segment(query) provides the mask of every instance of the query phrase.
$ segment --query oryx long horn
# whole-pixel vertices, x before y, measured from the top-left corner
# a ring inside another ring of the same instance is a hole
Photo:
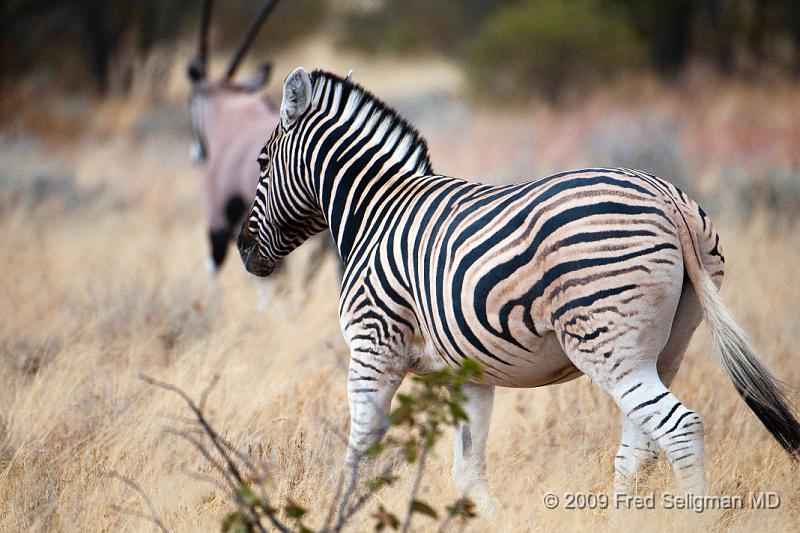
[[[203,4],[203,8],[201,20],[201,25],[198,44],[198,58],[205,74],[207,69],[208,51],[208,35],[211,11],[212,7],[212,0],[205,0]]]
[[[262,7],[256,18],[248,29],[243,41],[233,57],[229,66],[226,72],[226,78],[231,79],[235,73],[244,55],[254,39],[264,21],[276,4],[278,0],[268,0]]]

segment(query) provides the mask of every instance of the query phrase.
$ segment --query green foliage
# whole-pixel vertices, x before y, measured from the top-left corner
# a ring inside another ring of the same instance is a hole
[[[412,500],[410,504],[410,512],[422,514],[434,519],[439,518],[436,512],[431,506],[424,502],[419,500]]]
[[[469,499],[463,498],[459,498],[452,505],[445,507],[449,517],[456,517],[464,519],[471,519],[476,517],[477,515],[474,504]]]
[[[417,493],[424,470],[426,458],[440,437],[445,426],[453,426],[468,419],[462,404],[468,399],[462,389],[463,385],[481,377],[482,371],[478,363],[467,359],[458,370],[448,368],[426,375],[412,377],[414,385],[409,393],[397,395],[399,405],[389,414],[388,421],[392,427],[391,434],[371,447],[359,460],[383,458],[387,451],[396,450],[408,463],[416,465],[415,481],[411,490],[406,514],[403,520],[381,505],[372,514],[376,532],[388,529],[407,531],[414,516],[422,515],[438,522],[440,513],[430,504],[417,498]],[[221,524],[222,533],[246,533],[266,530],[268,526],[284,531],[312,532],[302,521],[310,511],[289,498],[278,510],[269,503],[266,477],[260,475],[254,484],[243,480],[238,462],[244,462],[243,467],[252,472],[256,467],[241,456],[235,456],[229,443],[222,439],[205,418],[202,407],[194,404],[177,388],[161,385],[180,394],[186,399],[227,468],[221,471],[229,481],[238,483],[234,500],[236,507],[227,514]],[[357,497],[352,487],[343,492],[338,520],[333,524],[325,524],[319,531],[340,531],[371,496],[397,481],[398,477],[392,473],[394,462],[390,459],[382,473],[367,481],[365,494]],[[445,515],[441,523],[441,530],[454,519],[463,523],[477,516],[471,501],[462,498],[445,507]],[[209,457],[209,450],[202,445],[198,447],[205,456]],[[283,522],[284,517],[295,523],[293,528]],[[326,512],[330,518],[333,514],[333,507]]]
[[[341,43],[368,53],[394,53],[405,54],[423,52],[432,52],[442,54],[459,54],[465,42],[477,33],[486,17],[501,7],[512,4],[515,0],[449,0],[445,2],[433,2],[429,0],[385,0],[372,9],[347,10],[342,18],[344,28],[339,39]]]
[[[389,415],[390,425],[405,429],[404,438],[400,439],[390,435],[367,452],[375,456],[389,446],[401,450],[407,462],[412,463],[416,462],[421,452],[429,451],[441,435],[443,426],[453,426],[468,419],[462,405],[466,398],[461,388],[466,383],[481,376],[480,366],[472,360],[466,360],[462,366],[456,370],[448,368],[427,375],[411,377],[415,384],[413,391],[407,394],[397,394],[396,398],[399,404]]]
[[[306,514],[306,510],[294,502],[290,500],[284,508],[286,515],[294,519],[299,519]]]
[[[238,500],[242,503],[247,506],[251,506],[259,503],[259,500],[249,485],[244,484],[239,486]]]
[[[796,0],[557,0],[389,0],[343,3],[330,0],[284,0],[278,4],[253,46],[252,59],[269,60],[285,46],[309,36],[333,32],[336,41],[368,53],[416,54],[435,53],[465,60],[465,66],[479,91],[527,97],[531,88],[553,94],[565,83],[579,84],[627,67],[639,61],[669,76],[679,72],[691,58],[700,58],[726,72],[755,75],[763,65],[779,71],[800,74],[800,2]],[[99,92],[129,86],[139,60],[160,49],[173,50],[179,40],[196,42],[201,1],[157,0],[77,0],[71,3],[59,0],[0,2],[0,82],[12,82],[33,71],[41,71],[65,89],[84,89],[91,79]],[[263,0],[231,0],[215,3],[212,21],[212,51],[234,50]]]
[[[370,481],[369,486],[369,490],[372,492],[376,492],[385,486],[389,486],[399,479],[397,476],[389,474],[383,474],[376,477]]]
[[[386,510],[383,505],[379,505],[378,510],[372,515],[375,520],[375,531],[383,531],[386,527],[390,527],[395,530],[399,529],[400,525],[400,521],[396,515]]]
[[[692,59],[696,58],[727,73],[758,74],[761,66],[800,75],[800,3],[796,0],[466,0],[435,2],[423,0],[386,0],[369,4],[370,8],[345,10],[339,42],[372,53],[414,54],[432,52],[461,59],[475,92],[513,99],[528,98],[533,90],[555,99],[565,87],[579,87],[636,66],[646,66],[668,76],[676,75]]]
[[[253,526],[249,524],[243,513],[237,510],[230,513],[223,519],[221,530],[224,533],[248,533],[253,530]]]
[[[639,43],[621,13],[600,0],[577,0],[566,2],[559,0],[531,0],[519,5],[501,10],[487,22],[485,29],[470,45],[465,59],[467,71],[474,88],[479,92],[502,98],[520,99],[529,97],[532,91],[537,91],[555,99],[567,84],[584,84],[608,77],[619,69],[636,65],[640,60]]]

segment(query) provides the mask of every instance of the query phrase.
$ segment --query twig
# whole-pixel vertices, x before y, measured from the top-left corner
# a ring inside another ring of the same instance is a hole
[[[222,493],[228,490],[225,486],[220,483],[217,478],[208,475],[200,474],[195,472],[191,472],[183,467],[181,471],[183,474],[193,479],[212,485],[216,486]]]
[[[186,392],[174,385],[153,378],[143,374],[139,374],[140,379],[149,384],[177,394],[183,399],[194,414],[204,433],[209,439],[224,462],[224,466],[214,459],[204,444],[192,436],[190,431],[180,432],[173,430],[167,431],[188,441],[222,474],[224,479],[230,486],[234,497],[238,498],[238,488],[247,485],[241,471],[234,461],[233,457],[239,458],[253,473],[256,469],[249,460],[237,450],[213,428],[206,418],[204,410],[205,404],[212,389],[218,381],[218,376],[215,376],[203,392],[199,404],[195,403]],[[260,531],[267,532],[261,522],[258,510],[262,512],[276,529],[284,533],[289,533],[290,529],[275,517],[265,498],[264,501],[256,504],[240,502],[251,517],[252,524]]]
[[[402,533],[406,533],[410,525],[413,515],[413,504],[416,500],[417,495],[419,488],[429,449],[424,447],[419,457],[417,471],[410,495],[409,507],[402,529]]]
[[[331,524],[336,507],[336,505],[342,493],[342,490],[345,483],[345,471],[343,467],[340,473],[339,478],[334,496],[330,503],[322,531],[326,532],[330,530]],[[334,429],[329,430],[335,436],[346,446],[348,446],[348,440],[343,433]],[[322,420],[323,424],[327,427],[334,427],[334,425],[329,423],[327,418],[323,417]]]
[[[342,495],[337,516],[337,523],[334,531],[340,531],[346,522],[345,514],[349,502],[357,488],[359,473],[361,465],[366,459],[369,449],[368,448],[361,452],[356,452],[355,460],[352,465],[351,476],[347,488]],[[391,424],[388,414],[383,414],[383,422],[380,428],[378,436],[374,440],[374,442],[381,442],[388,431]],[[373,406],[378,407],[377,402],[372,398],[367,399]],[[337,497],[340,492],[337,488]],[[348,448],[350,448],[349,439],[348,441]],[[336,499],[331,504],[335,505]]]
[[[200,442],[187,434],[178,432],[173,430],[167,430],[166,433],[182,438],[194,446],[199,452],[209,463],[213,467],[221,474],[223,478],[229,485],[228,489],[234,494],[236,494],[239,485],[237,485],[236,481],[221,463],[214,458],[206,447]]]
[[[109,476],[120,480],[130,488],[135,491],[144,502],[148,509],[150,515],[132,509],[124,508],[114,505],[112,507],[121,512],[137,516],[148,519],[161,529],[162,532],[169,533],[167,529],[160,518],[154,505],[150,499],[141,487],[131,479],[124,476],[115,471],[110,471]]]
[[[375,491],[367,491],[359,497],[348,510],[345,518],[345,522],[353,516],[375,495]],[[385,477],[392,471],[393,471],[397,463],[393,458],[392,460],[388,461],[386,465],[381,472],[381,477]]]
[[[349,482],[346,489],[342,495],[337,516],[337,523],[334,529],[336,531],[340,531],[345,524],[344,515],[347,504],[352,494],[355,490],[357,485],[359,474],[360,466],[365,454],[362,452],[357,455],[355,460],[352,465]]]
[[[194,412],[197,419],[209,437],[211,441],[224,460],[230,473],[239,485],[244,484],[245,481],[239,469],[220,443],[221,438],[208,422],[201,407],[196,404],[183,390],[174,385],[160,381],[140,373],[140,379],[151,385],[176,393],[186,402],[190,409]],[[201,404],[204,404],[210,392],[210,390],[218,381],[218,377],[215,376],[203,393],[201,399]]]

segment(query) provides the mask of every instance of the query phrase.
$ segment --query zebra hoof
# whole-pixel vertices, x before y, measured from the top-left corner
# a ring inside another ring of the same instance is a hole
[[[499,505],[497,501],[487,492],[481,492],[483,493],[473,495],[471,498],[481,518],[488,521],[492,520],[495,517],[496,511]]]

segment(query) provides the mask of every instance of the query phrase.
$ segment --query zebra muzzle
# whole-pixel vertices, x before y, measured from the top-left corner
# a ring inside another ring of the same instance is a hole
[[[275,270],[275,263],[269,260],[260,254],[258,250],[257,243],[250,232],[245,227],[241,231],[237,240],[237,247],[240,253],[241,258],[247,271],[252,274],[261,277],[267,277]]]
[[[253,249],[248,253],[247,257],[244,261],[245,267],[248,272],[259,277],[268,277],[275,269],[275,263],[268,260],[258,253],[257,249]]]

